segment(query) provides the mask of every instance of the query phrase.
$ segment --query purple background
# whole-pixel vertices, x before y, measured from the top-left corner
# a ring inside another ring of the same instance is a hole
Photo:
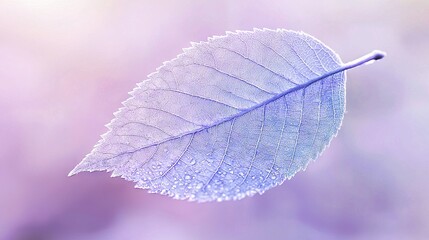
[[[104,239],[399,239],[429,239],[429,162],[427,158],[429,138],[429,66],[429,2],[424,0],[368,1],[245,1],[113,1],[0,0],[0,239]],[[339,53],[345,63],[377,48],[389,54],[384,60],[348,72],[347,112],[339,135],[319,159],[289,181],[263,194],[239,201],[200,204],[176,200],[133,188],[133,184],[105,173],[83,173],[68,179],[67,174],[90,150],[106,130],[105,125],[136,83],[143,80],[164,61],[173,58],[192,41],[201,41],[212,35],[221,35],[227,30],[250,30],[254,27],[283,28],[304,31],[318,38]]]

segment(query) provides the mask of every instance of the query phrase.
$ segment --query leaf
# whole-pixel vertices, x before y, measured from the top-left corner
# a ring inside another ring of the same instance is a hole
[[[116,118],[106,126],[110,129],[94,148],[70,174],[86,171],[112,171],[112,176],[118,176],[137,183],[136,187],[171,196],[175,198],[201,201],[238,199],[265,191],[292,177],[297,172],[306,168],[310,160],[315,159],[329,143],[340,127],[345,109],[345,70],[385,56],[380,52],[374,52],[348,64],[344,65],[334,52],[318,40],[304,33],[284,30],[255,29],[250,31],[227,32],[226,36],[209,38],[208,42],[194,43],[175,59],[166,62],[130,93],[132,95],[115,114]]]

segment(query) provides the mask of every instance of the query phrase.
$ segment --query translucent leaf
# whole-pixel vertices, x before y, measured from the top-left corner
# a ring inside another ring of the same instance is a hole
[[[86,171],[112,171],[112,176],[118,176],[136,183],[136,187],[171,196],[175,198],[201,201],[238,199],[265,191],[292,177],[297,172],[306,168],[310,160],[315,159],[329,143],[340,127],[345,110],[345,70],[369,61],[384,57],[381,52],[374,52],[362,58],[344,65],[334,52],[318,40],[304,33],[284,30],[255,29],[251,31],[228,32],[226,36],[209,38],[208,42],[194,43],[175,59],[167,62],[132,91],[131,96],[115,114],[115,119],[107,125],[109,130],[94,148],[70,174]]]

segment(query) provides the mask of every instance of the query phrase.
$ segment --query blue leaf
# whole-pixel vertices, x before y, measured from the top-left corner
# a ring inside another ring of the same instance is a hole
[[[255,29],[251,31],[228,32],[226,36],[209,38],[208,42],[194,43],[175,59],[166,62],[131,92],[132,97],[125,101],[108,126],[109,130],[91,152],[69,175],[84,171],[112,171],[112,176],[118,176],[136,183],[136,187],[171,196],[175,198],[201,201],[238,199],[265,191],[292,177],[297,172],[306,168],[310,160],[315,159],[329,143],[340,127],[345,110],[345,70],[384,56],[381,52],[374,52],[345,66],[334,52],[318,40],[304,33],[284,30]]]

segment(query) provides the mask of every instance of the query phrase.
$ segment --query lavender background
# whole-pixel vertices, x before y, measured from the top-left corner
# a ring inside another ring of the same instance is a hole
[[[195,0],[169,1],[116,1],[0,0],[0,240],[47,239],[263,239],[429,239],[429,192],[426,185],[429,180],[429,162],[426,155],[429,138],[429,67],[429,0],[326,1],[199,1]],[[105,173],[83,173],[68,179],[67,174],[91,149],[105,131],[105,127],[130,90],[164,61],[173,58],[192,41],[201,41],[212,35],[221,35],[227,30],[250,30],[254,27],[283,28],[304,31],[315,36],[337,51],[345,62],[378,48],[389,54],[380,62],[348,72],[347,112],[339,135],[321,157],[293,179],[261,195],[239,201],[199,204],[176,200],[134,189],[133,184]]]

